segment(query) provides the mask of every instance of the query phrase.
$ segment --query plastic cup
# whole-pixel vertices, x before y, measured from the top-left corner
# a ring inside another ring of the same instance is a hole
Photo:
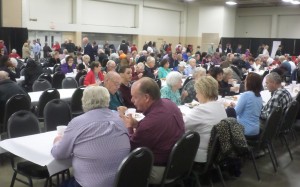
[[[238,83],[236,82],[238,81],[234,80],[232,81],[232,85],[234,85]]]
[[[57,126],[57,133],[59,136],[63,136],[64,134],[65,129],[66,131],[67,126],[63,125],[59,125],[61,126]]]
[[[77,74],[75,73],[77,73],[77,69],[73,69],[73,73]]]
[[[125,115],[127,115],[131,114],[133,118],[135,117],[136,109],[134,108],[128,108],[126,112],[125,111]]]
[[[235,92],[235,93],[239,93],[240,85],[241,84],[234,84],[234,87],[238,88]]]
[[[296,81],[292,81],[292,84],[295,85],[298,83]]]

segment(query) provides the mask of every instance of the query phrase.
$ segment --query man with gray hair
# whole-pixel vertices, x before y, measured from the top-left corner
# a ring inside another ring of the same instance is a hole
[[[188,63],[190,64],[188,66],[185,70],[185,75],[189,76],[191,73],[192,75],[196,68],[196,60],[194,58],[190,58],[192,59],[189,59]]]
[[[127,131],[122,120],[117,112],[113,112],[108,108],[110,100],[110,96],[108,91],[106,88],[99,86],[89,86],[84,90],[82,100],[82,106],[85,112],[84,114],[72,119],[65,131],[63,136],[58,135],[54,140],[54,144],[51,153],[55,159],[66,159],[71,158],[74,175],[70,180],[65,182],[64,186],[104,187],[113,186],[115,175],[121,162],[130,153],[130,144]]]
[[[147,60],[145,64],[144,74],[143,77],[148,77],[154,79],[155,79],[155,78],[157,75],[158,71],[156,70],[154,70],[155,62],[155,58],[150,56],[147,59]]]
[[[262,109],[260,117],[262,120],[266,120],[274,108],[280,106],[278,107],[282,107],[283,111],[284,112],[287,108],[289,104],[292,100],[291,94],[286,89],[281,87],[281,82],[282,80],[279,74],[275,72],[273,72],[266,76],[266,85],[268,89],[271,93],[271,97],[269,101],[267,103]]]
[[[23,94],[29,97],[28,95],[22,87],[21,87],[15,82],[11,80],[10,81],[9,74],[5,71],[0,71],[0,112],[0,122],[3,122],[3,117],[5,109],[5,105],[8,99],[17,94]]]
[[[121,94],[119,90],[121,83],[121,76],[117,73],[113,71],[111,71],[107,73],[104,79],[104,81],[103,86],[108,89],[110,95],[110,99],[109,108],[112,110],[117,110],[117,107],[122,106],[124,106],[124,101]]]

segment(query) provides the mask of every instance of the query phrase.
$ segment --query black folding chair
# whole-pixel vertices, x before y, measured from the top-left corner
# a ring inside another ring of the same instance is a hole
[[[292,101],[289,105],[285,112],[281,125],[279,132],[278,131],[279,138],[283,139],[286,147],[289,153],[291,160],[293,160],[293,157],[287,141],[287,135],[291,134],[294,135],[293,132],[294,125],[299,109],[299,103],[296,101]]]
[[[68,125],[72,118],[71,111],[69,106],[68,103],[59,99],[55,99],[50,101],[46,104],[46,105],[44,109],[44,116],[45,130],[47,131],[51,131],[56,130],[56,127],[60,125]]]
[[[36,113],[37,111],[37,115],[40,121],[44,121],[43,120],[44,109],[46,105],[49,101],[56,99],[59,99],[60,97],[60,95],[58,91],[54,88],[50,88],[50,89],[45,90],[41,95],[39,99],[39,102],[38,103]]]
[[[62,88],[64,89],[73,88],[77,88],[78,86],[77,82],[74,78],[70,77],[65,77],[62,82]]]
[[[80,85],[80,80],[79,82],[80,77],[87,74],[88,73],[84,70],[79,71],[76,75],[75,78],[75,79],[77,82],[79,86],[83,86],[84,85]]]
[[[141,147],[143,148],[137,148],[130,153],[126,158],[124,158],[117,171],[114,184],[114,187],[147,187],[150,174],[153,163],[153,155],[151,151],[147,148]]]
[[[154,81],[158,84],[159,88],[161,88],[161,84],[162,84],[160,79],[155,79]]]
[[[86,75],[82,75],[79,79],[79,86],[84,86],[84,82]]]
[[[21,110],[25,110],[30,111],[31,105],[30,97],[26,96],[28,95],[20,94],[18,94],[13,96],[6,102],[4,114],[4,118],[3,125],[1,129],[1,133],[7,132],[7,122],[10,116],[14,113]]]
[[[52,85],[53,88],[60,89],[62,88],[62,82],[65,77],[65,74],[61,72],[57,71],[59,72],[57,72],[53,74]]]
[[[44,186],[48,186],[48,182],[49,182],[51,187],[52,185],[52,181],[50,177],[48,172],[47,167],[40,166],[31,162],[27,161],[16,163],[15,164],[14,156],[11,155],[10,158],[11,158],[11,162],[12,168],[14,172],[10,186],[13,187],[16,180],[25,184],[29,186],[33,187],[32,179],[46,179]],[[15,113],[9,118],[8,123],[8,134],[9,138],[14,138],[29,135],[40,133],[39,124],[38,119],[31,112],[22,110]],[[28,182],[18,178],[17,177],[18,174],[22,175],[28,179]]]
[[[43,79],[36,79],[38,80],[34,81],[32,88],[34,92],[39,91],[44,91],[52,87],[51,83],[47,80]]]
[[[48,82],[52,84],[52,78],[51,73],[44,73],[40,75],[38,79],[44,79],[48,81],[50,81]]]
[[[274,149],[273,145],[273,141],[276,135],[278,130],[279,130],[282,112],[282,108],[280,107],[276,107],[271,113],[268,117],[266,121],[264,129],[263,129],[260,137],[259,140],[249,140],[247,141],[249,146],[251,146],[253,150],[260,151],[258,150],[263,150],[266,148],[267,148],[274,168],[274,171],[277,172],[278,163],[276,155]]]
[[[196,132],[190,131],[183,135],[183,137],[179,139],[175,145],[174,146],[170,154],[168,161],[162,180],[160,184],[161,187],[165,186],[165,184],[175,183],[179,182],[183,185],[183,179],[184,179],[188,178],[191,172],[194,161],[200,142],[200,137],[198,133]]]
[[[83,94],[83,92],[85,88],[86,87],[82,86],[78,88],[77,88],[73,94],[71,100],[71,106],[72,116],[75,117],[80,115],[84,113],[82,107],[82,101],[81,101]]]

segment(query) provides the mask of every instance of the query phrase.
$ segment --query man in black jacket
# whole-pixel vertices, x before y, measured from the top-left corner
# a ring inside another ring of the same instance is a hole
[[[86,37],[84,37],[83,40],[84,54],[89,55],[90,57],[90,62],[96,61],[95,60],[94,53],[92,46],[89,42],[89,39]]]

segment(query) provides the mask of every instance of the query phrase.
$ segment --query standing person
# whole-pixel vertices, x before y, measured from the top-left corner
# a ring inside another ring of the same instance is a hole
[[[50,47],[49,47],[47,42],[45,42],[45,46],[43,48],[43,52],[44,58],[50,58],[51,56],[51,54],[50,54],[52,51]]]
[[[283,55],[282,50],[283,46],[281,45],[279,45],[277,50],[275,56],[282,56]]]
[[[85,54],[90,56],[90,60],[91,62],[95,61],[95,59],[93,49],[90,43],[89,44],[89,39],[86,37],[84,37],[82,41],[83,41],[83,48],[84,46],[83,52],[84,56]]]
[[[217,52],[222,56],[223,53],[222,44],[219,44],[218,48],[216,49],[216,53]]]
[[[242,45],[240,44],[238,44],[238,46],[236,50],[237,55],[238,54],[242,54]]]
[[[25,59],[30,57],[31,52],[29,44],[26,42],[23,44],[22,51],[22,58]]]
[[[72,159],[72,166],[74,173],[74,178],[72,178],[63,185],[63,187],[77,187],[81,186],[88,187],[110,187],[114,185],[115,176],[122,161],[130,152],[130,145],[127,131],[122,120],[117,113],[108,109],[109,102],[110,100],[108,91],[106,88],[98,86],[92,86],[86,88],[83,93],[82,102],[82,106],[85,113],[71,120],[66,129],[63,136],[58,135],[54,140],[51,153],[55,159]]]
[[[97,41],[93,41],[92,45],[93,51],[94,56],[98,56],[98,46],[96,42]],[[99,61],[100,63],[102,62],[100,61]]]
[[[76,48],[75,44],[71,42],[73,41],[70,39],[69,38],[68,42],[65,47],[66,47],[67,51],[68,51],[69,55],[73,55],[73,57],[76,49]]]
[[[122,50],[123,52],[123,53],[127,54],[128,52],[128,46],[125,41],[126,40],[122,40],[122,43],[120,45],[118,50]]]
[[[263,53],[261,53],[265,56],[269,56],[269,50],[268,52],[269,46],[267,45],[265,45],[263,51]]]
[[[33,40],[33,49],[32,49],[34,56],[34,58],[37,62],[39,59],[39,55],[41,50],[41,46],[38,44],[36,40]]]
[[[181,111],[179,109],[173,102],[167,99],[161,99],[158,85],[154,80],[146,77],[144,77],[134,83],[133,84],[131,90],[132,100],[138,111],[142,111],[145,116],[142,120],[138,121],[134,119],[132,115],[126,116],[122,112],[122,117],[129,133],[131,148],[132,150],[138,147],[147,147],[153,152],[154,160],[149,182],[151,184],[160,184],[172,149],[176,142],[181,138],[184,133],[184,124]]]
[[[52,47],[53,51],[58,51],[60,54],[61,49],[60,51],[61,48],[60,45],[58,41],[56,41],[54,45]]]

